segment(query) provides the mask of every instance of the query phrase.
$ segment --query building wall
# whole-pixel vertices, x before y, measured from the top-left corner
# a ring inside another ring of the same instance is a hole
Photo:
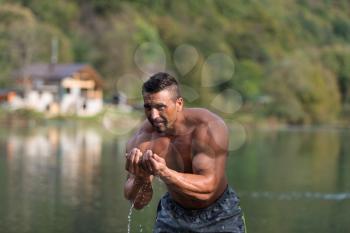
[[[99,113],[103,108],[102,90],[97,88],[96,87],[96,82],[90,79],[86,80],[82,80],[78,78],[67,77],[62,80],[63,81],[57,82],[58,81],[45,83],[40,80],[36,80],[36,85],[31,86],[26,92],[23,99],[20,101],[13,101],[12,108],[29,108],[40,112],[44,112],[53,115],[61,114],[64,115],[71,115],[90,116]]]
[[[83,81],[81,80],[77,80],[70,78],[68,78],[63,80],[61,84],[63,89],[66,90],[62,96],[61,105],[61,113],[67,114],[76,114],[82,116],[87,116],[94,115],[98,113],[102,110],[103,106],[102,91],[100,90],[94,90],[94,83],[90,80]],[[84,92],[83,93],[82,88],[84,88]]]
[[[26,107],[34,109],[41,112],[47,111],[50,107],[54,100],[54,95],[51,93],[47,91],[43,91],[43,92],[35,90],[32,90],[28,92],[25,98],[25,105]]]

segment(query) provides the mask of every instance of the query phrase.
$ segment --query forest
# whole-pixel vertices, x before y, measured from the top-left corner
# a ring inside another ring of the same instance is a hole
[[[126,91],[127,95],[140,89],[130,78],[120,81],[127,74],[140,77],[144,75],[135,62],[135,52],[142,44],[152,43],[160,46],[164,52],[166,68],[177,77],[187,90],[188,106],[220,106],[229,109],[222,114],[234,115],[235,111],[226,104],[235,104],[227,100],[239,93],[242,105],[239,111],[266,117],[273,117],[289,124],[317,124],[334,122],[350,117],[350,1],[344,0],[187,0],[170,1],[164,0],[58,0],[0,0],[0,88],[14,88],[16,84],[13,78],[13,72],[26,65],[34,63],[48,63],[52,54],[51,44],[54,37],[58,42],[58,63],[90,63],[104,78],[105,99],[109,100],[118,91]],[[233,60],[234,72],[219,72],[224,78],[216,85],[203,85],[203,67],[214,54],[225,55]],[[195,61],[186,61],[192,57],[182,53],[174,59],[181,46],[185,48],[196,49],[198,56]],[[190,62],[194,62],[192,67],[183,72],[180,68]],[[151,53],[147,59],[153,60]]]

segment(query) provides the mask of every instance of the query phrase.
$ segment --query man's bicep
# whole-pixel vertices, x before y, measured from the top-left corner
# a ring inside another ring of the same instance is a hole
[[[198,129],[193,145],[194,152],[192,162],[192,167],[195,174],[204,175],[208,177],[214,177],[218,178],[222,175],[225,168],[225,164],[227,155],[227,133],[226,126],[220,122],[212,123],[203,127]]]
[[[227,153],[228,148],[229,134],[228,129],[224,122],[220,119],[218,120],[214,120],[202,125],[196,129],[195,136],[192,143],[195,153],[203,153],[211,157],[211,156],[216,157]]]
[[[215,165],[214,167],[215,160],[212,156],[208,156],[208,155],[202,152],[200,152],[193,156],[192,163],[192,169],[194,174],[203,175],[211,175],[215,170]]]
[[[205,175],[207,176],[211,175],[215,175],[219,173],[224,169],[225,159],[226,158],[225,154],[218,154],[215,156],[209,155],[205,153],[198,153],[193,157],[192,162],[192,168],[194,173],[200,175]]]

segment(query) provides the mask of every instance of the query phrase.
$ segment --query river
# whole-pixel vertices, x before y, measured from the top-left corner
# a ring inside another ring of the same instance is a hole
[[[123,197],[123,184],[125,180],[124,161],[124,147],[128,136],[103,127],[90,126],[86,124],[56,122],[47,124],[30,124],[25,127],[1,126],[0,131],[0,233],[126,233],[128,228],[128,216],[130,205]],[[236,126],[231,128],[231,143],[227,169],[229,181],[241,198],[241,204],[246,216],[248,232],[257,233],[271,233],[275,232],[292,233],[339,233],[350,232],[349,216],[350,212],[350,130],[329,128],[294,128],[279,130],[247,130]],[[131,218],[131,232],[152,232],[157,202],[166,189],[161,181],[156,179],[154,186],[154,198],[148,206],[140,211],[133,211]]]

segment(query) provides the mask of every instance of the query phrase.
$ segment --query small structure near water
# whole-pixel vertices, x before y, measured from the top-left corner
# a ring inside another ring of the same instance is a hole
[[[50,115],[67,115],[90,116],[99,113],[103,107],[103,102],[102,79],[98,72],[89,65],[85,64],[33,64],[22,68],[16,72],[15,76],[18,87],[24,95],[22,97],[18,97],[9,103],[12,108],[27,108],[46,113]]]
[[[15,97],[16,99],[16,92],[12,90],[0,89],[0,104],[3,103],[5,103],[12,102]]]

